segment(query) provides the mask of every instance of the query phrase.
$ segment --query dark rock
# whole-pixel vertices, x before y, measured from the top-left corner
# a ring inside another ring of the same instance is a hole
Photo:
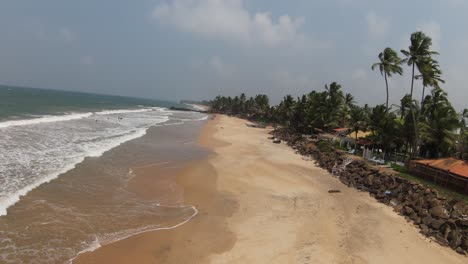
[[[411,207],[407,206],[404,207],[404,212],[406,215],[410,215],[410,214],[414,213],[414,211]]]
[[[430,208],[434,208],[438,206],[440,206],[440,200],[439,200],[435,198],[434,198],[429,201],[430,207]]]
[[[439,220],[434,220],[432,221],[430,226],[435,229],[437,230],[441,229],[440,228],[445,222],[444,220],[438,219]]]
[[[429,212],[433,217],[443,218],[445,219],[449,218],[449,217],[446,211],[441,205],[435,207],[430,209]]]
[[[447,237],[448,241],[450,241],[449,244],[450,247],[454,249],[461,245],[462,241],[462,236],[460,232],[461,231],[456,230],[452,230]]]
[[[420,224],[419,226],[421,230],[420,231],[422,234],[427,235],[431,232],[430,231],[427,225],[423,224]]]
[[[451,218],[461,218],[462,215],[461,214],[457,209],[453,209],[451,213]]]
[[[463,239],[462,237],[462,241],[461,246],[464,250],[468,250],[468,237],[466,234]]]
[[[428,215],[429,216],[427,216],[422,219],[423,224],[428,225],[426,226],[430,226],[432,222],[432,217]]]
[[[460,224],[461,227],[468,228],[468,220],[460,220],[459,224]]]
[[[454,250],[459,254],[464,255],[466,255],[465,249],[464,251],[463,249],[459,247]]]
[[[448,245],[448,241],[440,234],[436,234],[434,237],[437,242],[445,246]]]

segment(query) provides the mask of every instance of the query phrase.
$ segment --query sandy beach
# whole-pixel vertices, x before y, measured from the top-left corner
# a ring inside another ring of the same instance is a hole
[[[326,171],[305,160],[284,144],[272,144],[268,138],[268,129],[246,127],[247,121],[224,116],[217,116],[213,120],[209,120],[203,128],[199,144],[213,152],[206,158],[192,161],[176,176],[178,187],[183,194],[183,204],[196,206],[198,213],[192,220],[174,229],[142,233],[117,242],[105,245],[95,251],[82,254],[73,263],[298,263],[468,263],[468,257],[459,255],[449,248],[445,248],[419,234],[417,229],[396,213],[391,208],[377,202],[367,194],[345,186]],[[145,196],[158,195],[151,192],[151,168],[147,168],[142,175],[137,175],[130,183],[136,191]],[[341,193],[327,193],[331,189],[339,189]]]

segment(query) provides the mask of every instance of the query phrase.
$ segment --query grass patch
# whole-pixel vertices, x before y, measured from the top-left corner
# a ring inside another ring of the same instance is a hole
[[[447,198],[458,199],[456,200],[461,200],[466,204],[468,204],[468,195],[466,195],[441,186],[435,183],[419,177],[410,174],[406,168],[407,167],[397,165],[393,163],[392,162],[391,166],[394,170],[398,172],[398,176],[405,178],[413,182],[421,184],[429,188],[436,189],[439,193],[439,194]]]

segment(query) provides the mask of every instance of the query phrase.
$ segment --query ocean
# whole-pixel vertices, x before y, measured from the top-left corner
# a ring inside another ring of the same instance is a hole
[[[138,233],[165,228],[172,228],[189,220],[197,213],[196,208],[183,204],[183,198],[177,188],[173,175],[184,163],[206,154],[195,142],[203,122],[208,116],[203,113],[172,111],[167,108],[181,104],[153,100],[72,92],[0,86],[0,192],[0,263],[65,263],[75,258],[78,254]],[[131,182],[141,168],[155,165],[160,173],[153,175],[158,182],[159,193],[146,197],[131,188]]]

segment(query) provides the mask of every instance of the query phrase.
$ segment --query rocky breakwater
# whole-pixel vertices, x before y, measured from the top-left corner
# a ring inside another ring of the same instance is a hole
[[[433,239],[442,245],[450,247],[460,254],[468,255],[468,209],[466,204],[455,199],[448,199],[442,196],[435,190],[389,173],[383,173],[378,169],[361,160],[355,160],[350,164],[346,166],[346,170],[335,173],[343,184],[369,193],[378,201],[393,207],[396,211],[419,228],[422,234]],[[274,137],[285,142],[293,148],[301,155],[313,157],[319,166],[331,172],[336,164],[341,164],[345,157],[345,153],[338,151],[327,141],[321,141],[315,142],[305,138],[301,135],[285,129],[276,129],[271,133]]]

